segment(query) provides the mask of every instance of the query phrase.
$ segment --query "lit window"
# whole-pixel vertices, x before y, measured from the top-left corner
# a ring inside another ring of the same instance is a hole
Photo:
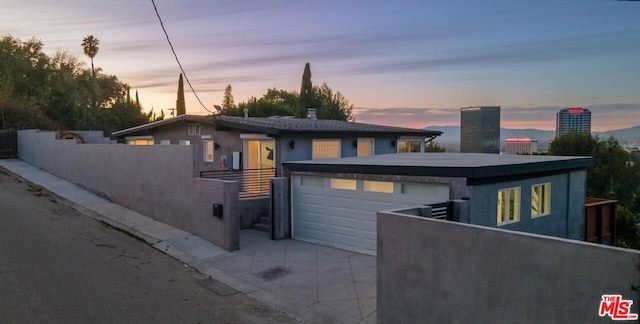
[[[519,221],[520,215],[520,187],[516,188],[504,189],[498,191],[497,214],[497,225],[503,225]]]
[[[301,177],[301,185],[303,186],[322,187],[324,186],[324,178],[318,177],[311,177],[303,176],[305,177]]]
[[[397,148],[398,146],[398,153],[418,153],[423,152],[424,141],[421,139],[400,139],[396,142],[398,143]]]
[[[389,193],[393,193],[394,191],[394,183],[392,182],[378,181],[370,181],[364,180],[363,183],[363,190],[369,192]]]
[[[170,145],[170,140],[161,140],[160,143],[160,145]]]
[[[548,215],[550,214],[550,183],[545,183],[532,186],[531,197],[531,213],[532,217],[536,217]]]
[[[312,159],[327,158],[340,158],[340,140],[312,140]]]
[[[354,190],[358,189],[357,188],[357,180],[331,178],[330,181],[330,188],[333,189]]]
[[[205,140],[204,142],[203,140],[204,154],[204,162],[214,162],[214,141],[210,140]]]
[[[134,137],[129,137],[125,138],[127,144],[130,145],[154,145],[154,138],[151,136],[132,136]]]
[[[374,140],[369,138],[362,138],[357,140],[357,155],[358,157],[365,156],[370,156],[374,154]]]
[[[201,133],[201,125],[197,123],[192,123],[188,125],[188,134],[189,136],[193,136],[200,135]]]
[[[128,143],[130,145],[154,145],[154,144],[153,140],[146,140],[143,139],[139,140],[129,140]]]
[[[180,140],[179,143],[179,145],[190,145],[190,140]]]

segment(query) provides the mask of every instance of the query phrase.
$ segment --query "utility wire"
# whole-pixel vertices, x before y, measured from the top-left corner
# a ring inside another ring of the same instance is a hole
[[[213,112],[206,107],[203,103],[193,87],[175,51],[172,43],[166,30],[154,0],[151,0],[156,14],[158,18],[163,31],[165,35],[172,52],[185,79],[190,88],[198,101],[203,108],[209,113],[213,114]]]

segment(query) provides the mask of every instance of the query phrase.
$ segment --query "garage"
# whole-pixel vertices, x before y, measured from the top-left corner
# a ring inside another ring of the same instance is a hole
[[[418,205],[444,202],[449,199],[449,185],[445,183],[427,183],[392,180],[384,180],[384,177],[376,178],[359,178],[355,175],[345,178],[323,175],[292,173],[291,180],[292,236],[296,239],[323,244],[375,255],[376,245],[376,212]]]

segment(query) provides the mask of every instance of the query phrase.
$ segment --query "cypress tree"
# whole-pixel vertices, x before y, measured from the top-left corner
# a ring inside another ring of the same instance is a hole
[[[184,93],[183,77],[181,72],[179,77],[178,90],[177,94],[176,111],[177,116],[186,114],[186,107]]]
[[[311,79],[311,74],[310,65],[307,61],[303,74],[301,88],[299,97],[300,99],[300,108],[299,117],[305,117],[307,113],[307,108],[313,108],[313,87]]]

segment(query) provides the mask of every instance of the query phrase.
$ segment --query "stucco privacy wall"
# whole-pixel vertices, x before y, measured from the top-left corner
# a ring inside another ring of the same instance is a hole
[[[640,285],[640,251],[623,249],[564,239],[405,215],[392,212],[378,212],[377,217],[377,309],[378,323],[611,323],[611,318],[601,318],[598,314],[602,294],[620,294],[625,299],[633,299],[632,313],[639,313],[638,295],[630,289],[632,285]]]
[[[73,141],[55,140],[56,133],[27,130],[18,132],[19,159],[104,196],[114,202],[160,221],[195,234],[228,250],[238,249],[239,232],[238,201],[238,183],[209,179],[193,178],[192,148],[188,146],[171,145],[165,146],[134,146],[118,144],[111,145],[97,144],[77,144]],[[223,219],[213,217],[212,205],[215,203],[223,204]]]

